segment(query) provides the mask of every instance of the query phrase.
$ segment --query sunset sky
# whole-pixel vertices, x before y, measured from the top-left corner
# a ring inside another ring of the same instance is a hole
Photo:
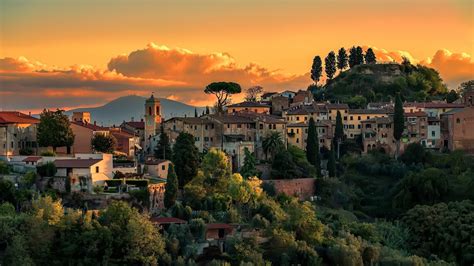
[[[325,57],[329,51],[354,45],[374,48],[379,59],[386,61],[400,60],[402,55],[409,57],[413,62],[430,66],[438,70],[450,88],[456,88],[460,82],[474,78],[474,2],[470,0],[419,0],[391,0],[263,1],[242,0],[238,1],[162,1],[86,0],[78,1],[28,0],[0,0],[0,109],[39,110],[43,108],[68,108],[100,105],[118,97],[131,94],[148,95],[153,91],[157,95],[196,105],[211,104],[213,99],[201,92],[205,85],[213,81],[237,81],[245,88],[252,85],[261,85],[268,90],[303,89],[312,83],[308,74],[314,55]]]

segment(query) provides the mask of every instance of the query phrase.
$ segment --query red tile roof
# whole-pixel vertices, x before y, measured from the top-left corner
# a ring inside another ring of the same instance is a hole
[[[420,111],[418,112],[408,112],[404,113],[404,116],[407,117],[424,117],[428,115],[424,112]]]
[[[57,168],[88,168],[97,163],[103,160],[99,159],[58,159],[60,160],[55,160],[54,163]]]
[[[39,123],[40,120],[29,115],[24,114],[20,112],[14,111],[0,111],[0,124],[35,124]]]
[[[96,125],[96,124],[87,123],[79,122],[71,122],[71,124],[73,124],[84,127],[90,129],[94,131],[109,131],[109,128]]]
[[[29,157],[28,157],[24,159],[23,158],[23,162],[36,162],[42,159],[42,157],[40,156],[31,156]]]
[[[186,221],[178,218],[172,217],[153,217],[149,219],[151,220],[150,221],[155,224],[182,224],[186,223]]]

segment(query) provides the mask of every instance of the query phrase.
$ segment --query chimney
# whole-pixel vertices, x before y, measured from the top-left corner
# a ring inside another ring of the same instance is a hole
[[[96,121],[94,121],[94,126],[96,126]]]

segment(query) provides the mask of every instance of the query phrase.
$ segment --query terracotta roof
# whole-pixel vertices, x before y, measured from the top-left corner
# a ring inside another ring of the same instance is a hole
[[[60,160],[55,160],[54,163],[57,168],[88,168],[97,163],[103,160],[99,159],[58,159]]]
[[[209,230],[210,229],[228,229],[233,230],[233,226],[229,224],[221,223],[208,223],[210,224],[206,224],[206,228]]]
[[[372,123],[370,122],[385,124],[392,123],[392,118],[390,117],[377,117],[373,118],[361,121],[361,123]]]
[[[111,127],[110,133],[116,138],[129,138],[127,139],[135,137],[133,134],[131,134],[128,132],[115,129],[112,129]]]
[[[23,158],[23,162],[36,162],[42,159],[42,157],[40,156],[31,156],[29,157],[28,157],[24,159]]]
[[[172,217],[153,217],[149,219],[151,220],[150,221],[155,224],[182,224],[186,223],[186,221],[178,218]]]
[[[0,124],[35,124],[39,123],[40,120],[29,115],[24,114],[20,112],[14,111],[0,111]]]
[[[124,122],[124,124],[125,124],[136,129],[144,129],[145,127],[145,122],[143,121],[127,121],[129,122]]]
[[[96,125],[96,124],[87,123],[74,121],[75,122],[71,122],[71,124],[75,124],[75,125],[84,127],[90,129],[94,131],[109,131],[109,128]]]
[[[228,108],[235,107],[261,107],[270,108],[270,105],[264,103],[258,102],[245,101],[245,102],[238,103],[230,105],[228,105]]]
[[[387,110],[383,109],[349,109],[349,114],[387,114]]]
[[[349,106],[347,104],[339,103],[328,103],[327,105],[326,103],[326,108],[329,109],[349,109]]]
[[[464,106],[463,104],[457,103],[437,102],[406,102],[405,104],[404,102],[404,107],[408,107],[425,108],[463,108]]]
[[[251,112],[246,112],[242,111],[242,112],[235,113],[234,115],[250,118],[256,121],[257,119],[266,123],[281,124],[287,123],[286,122],[283,117],[272,115],[259,113]]]
[[[209,116],[223,123],[229,123],[227,124],[238,123],[255,123],[255,121],[249,117],[247,117],[235,114],[214,114],[216,115],[211,115]]]
[[[315,123],[317,127],[330,126],[332,126],[332,122],[329,120],[321,120],[323,121],[318,121]],[[293,123],[287,124],[287,127],[306,127],[308,126],[308,122],[300,122],[298,123]]]

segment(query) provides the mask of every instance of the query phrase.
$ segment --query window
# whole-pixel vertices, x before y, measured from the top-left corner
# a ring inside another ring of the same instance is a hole
[[[156,108],[156,114],[159,114],[160,112],[160,108],[158,105]]]
[[[296,143],[299,143],[299,138],[297,138],[296,141]]]
[[[165,167],[167,166],[163,165],[161,167],[162,170],[165,170],[167,168]]]
[[[347,116],[344,116],[343,120],[346,121],[347,121]]]
[[[370,116],[367,116],[367,119],[370,119]]]
[[[241,124],[237,124],[237,128],[241,128],[243,126]]]
[[[95,168],[95,172],[98,173],[99,173],[99,166],[96,166]]]
[[[300,120],[299,116],[297,116],[296,119],[298,122]]]
[[[227,124],[227,128],[230,128],[230,124]]]
[[[270,123],[268,126],[268,129],[272,129],[272,127]]]
[[[209,141],[209,137],[204,137],[204,141]]]
[[[152,113],[152,108],[150,107],[149,106],[148,111],[148,112],[151,117]]]
[[[352,121],[353,120],[353,116],[350,116],[350,120]]]
[[[259,127],[261,131],[263,128],[263,124],[260,124]]]
[[[276,129],[276,124],[273,124],[273,129]]]
[[[460,121],[460,118],[457,118],[456,120],[456,124],[457,122],[459,125]]]
[[[435,131],[432,131],[431,134],[432,137],[435,137],[436,134]]]
[[[306,117],[305,115],[305,121],[309,120],[308,119],[307,115]]]
[[[358,116],[358,120],[361,120],[361,116]]]
[[[299,129],[296,129],[296,132],[299,133]]]

